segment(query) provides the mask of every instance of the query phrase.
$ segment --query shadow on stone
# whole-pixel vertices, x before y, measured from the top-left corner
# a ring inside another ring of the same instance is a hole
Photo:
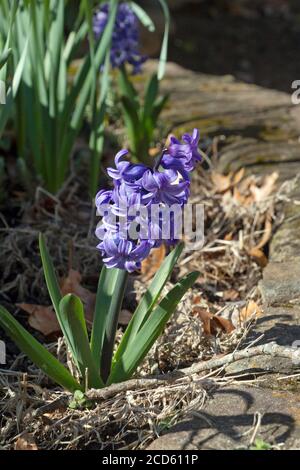
[[[241,386],[233,386],[233,387],[217,390],[202,410],[192,410],[181,423],[179,423],[167,433],[152,443],[149,449],[158,450],[197,450],[221,449],[225,450],[243,448],[249,446],[258,414],[262,419],[256,436],[273,445],[283,443],[299,441],[300,433],[297,424],[297,416],[300,411],[299,402],[293,395],[287,392],[277,394],[263,389]]]

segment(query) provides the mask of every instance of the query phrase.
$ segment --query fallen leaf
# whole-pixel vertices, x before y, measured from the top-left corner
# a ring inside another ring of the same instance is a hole
[[[93,293],[81,285],[82,276],[77,270],[70,269],[67,277],[63,279],[60,284],[61,291],[63,296],[64,296],[70,293],[76,295],[80,298],[83,303],[85,312],[86,320],[90,323],[92,322],[96,298],[96,294]]]
[[[211,178],[217,192],[222,193],[224,193],[229,190],[235,187],[241,181],[244,176],[245,172],[245,168],[241,168],[238,172],[235,173],[231,172],[227,175],[224,175],[213,171],[211,175]]]
[[[217,192],[222,193],[226,192],[231,187],[232,183],[232,179],[233,173],[229,173],[228,175],[224,175],[213,171],[211,175],[211,179],[214,185]]]
[[[241,310],[240,315],[240,321],[243,323],[247,322],[247,321],[255,319],[263,315],[263,311],[262,310],[255,301],[251,300],[250,300],[246,306]]]
[[[266,256],[262,250],[269,241],[272,235],[272,226],[271,215],[268,213],[266,217],[264,230],[263,235],[261,239],[257,245],[249,249],[248,252],[251,257],[253,257],[259,266],[264,267],[268,264],[268,260]]]
[[[203,330],[206,335],[217,335],[220,331],[224,332],[228,334],[235,330],[234,326],[230,320],[212,314],[208,311],[200,307],[195,307],[192,314],[200,318],[203,324]]]
[[[232,241],[233,239],[233,232],[231,232],[229,233],[224,236],[224,240],[227,241]]]
[[[208,311],[203,308],[199,307],[197,307],[193,309],[193,315],[199,317],[201,321],[202,321],[204,334],[209,335],[211,335],[211,320],[212,316]]]
[[[38,448],[35,442],[33,435],[28,433],[26,433],[22,435],[24,436],[19,437],[16,442],[14,448],[18,451],[36,451],[39,449]]]
[[[259,266],[263,268],[267,266],[268,262],[268,260],[266,256],[262,250],[256,247],[252,248],[253,249],[248,250],[248,253],[254,260]]]
[[[216,335],[220,330],[228,334],[229,334],[236,329],[235,328],[231,321],[222,317],[214,315],[213,314],[212,323],[212,334]]]
[[[262,201],[268,197],[274,192],[279,175],[278,172],[273,172],[272,174],[265,176],[262,186],[258,188],[256,184],[252,184],[250,188],[250,190],[253,196],[255,202],[257,203]]]
[[[233,289],[229,289],[223,292],[223,300],[226,301],[233,301],[239,298],[240,296],[239,292],[237,290]]]
[[[166,254],[166,248],[164,244],[162,244],[159,248],[153,249],[149,257],[145,259],[142,263],[141,274],[142,272],[142,278],[144,282],[145,282],[151,279],[160,267],[165,258]]]
[[[247,195],[249,194],[245,192],[245,193],[240,190],[239,188],[235,187],[233,191],[233,200],[237,203],[244,206],[248,206],[252,204],[253,204],[253,199],[252,195]]]
[[[29,314],[28,322],[31,327],[40,332],[45,336],[60,335],[61,331],[56,315],[52,306],[44,306],[33,304],[20,303],[16,305]],[[83,303],[84,307],[85,317],[88,325],[92,324],[96,299],[96,295],[81,285],[82,276],[77,270],[70,269],[67,277],[62,279],[60,283],[61,292],[63,296],[71,293],[79,297]],[[125,310],[120,313],[119,324],[126,326],[129,322],[131,317],[131,313]],[[126,316],[124,312],[128,312]]]
[[[192,302],[193,304],[197,304],[200,303],[201,299],[201,296],[199,295],[197,295],[193,297]]]
[[[241,168],[239,171],[234,174],[233,179],[233,185],[238,185],[236,184],[240,183],[243,178],[245,174],[245,168]]]
[[[262,249],[269,241],[272,235],[272,223],[270,214],[267,214],[265,222],[265,225],[263,235],[260,241],[255,247],[255,248],[260,249]]]
[[[29,314],[28,322],[31,327],[47,336],[55,335],[60,332],[60,327],[58,322],[54,311],[52,306],[43,306],[31,304],[21,303],[16,306],[23,310]]]

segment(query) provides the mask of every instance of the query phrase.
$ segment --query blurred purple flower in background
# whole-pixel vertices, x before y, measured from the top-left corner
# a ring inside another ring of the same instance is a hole
[[[195,128],[192,135],[186,134],[182,137],[183,144],[172,136],[170,145],[164,152],[159,162],[151,168],[141,164],[134,164],[123,159],[129,153],[125,149],[118,153],[115,158],[116,169],[108,168],[107,173],[113,180],[113,190],[101,190],[96,196],[95,202],[98,214],[103,217],[96,230],[96,235],[102,242],[97,246],[101,251],[105,265],[109,268],[119,268],[132,272],[140,268],[142,262],[149,254],[152,248],[159,247],[164,241],[168,244],[176,244],[180,239],[182,233],[177,233],[176,224],[182,217],[182,208],[187,204],[190,193],[190,179],[189,172],[195,169],[195,165],[202,159],[198,151],[199,133]],[[176,209],[176,213],[172,212]]]
[[[139,51],[139,31],[138,20],[131,8],[126,2],[119,3],[115,25],[112,38],[111,53],[111,64],[113,68],[119,68],[127,63],[133,66],[133,73],[135,74],[140,72],[141,66],[145,61],[146,57],[141,55]],[[94,33],[97,39],[101,37],[108,21],[109,11],[109,4],[105,2],[94,15],[93,24]]]

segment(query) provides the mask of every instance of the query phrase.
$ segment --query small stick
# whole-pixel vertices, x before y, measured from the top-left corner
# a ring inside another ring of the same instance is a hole
[[[295,365],[300,364],[300,350],[298,349],[277,345],[274,341],[266,344],[243,350],[234,352],[225,356],[201,362],[190,367],[176,370],[164,375],[159,375],[155,378],[133,379],[122,383],[114,384],[99,390],[93,389],[89,390],[86,395],[89,399],[102,400],[110,398],[119,393],[135,390],[148,389],[160,386],[173,381],[209,370],[215,369],[232,363],[236,361],[262,355],[266,355],[274,357],[280,357],[290,359]]]
[[[181,379],[187,379],[191,380],[191,376],[209,370],[217,369],[242,359],[249,358],[262,355],[266,355],[274,357],[280,357],[290,359],[296,365],[300,364],[300,350],[295,348],[281,346],[273,342],[266,344],[234,352],[225,356],[201,362],[190,367],[173,371],[167,374],[162,374],[155,377],[128,380],[117,384],[113,384],[102,389],[91,389],[86,392],[86,397],[91,400],[106,400],[120,393],[124,393],[129,391],[146,390],[169,384]],[[52,411],[58,408],[67,406],[68,400],[68,396],[64,396],[42,407],[34,412],[34,416],[41,416],[44,412]],[[205,383],[207,383],[206,376],[200,379],[205,389]]]

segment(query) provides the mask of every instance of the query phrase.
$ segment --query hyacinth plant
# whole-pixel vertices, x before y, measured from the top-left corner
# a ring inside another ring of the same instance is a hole
[[[13,102],[15,111],[14,116],[17,135],[17,144],[20,168],[30,169],[45,188],[54,193],[60,189],[67,175],[75,142],[81,130],[88,104],[94,100],[97,83],[101,81],[102,95],[107,91],[107,72],[100,75],[100,68],[110,48],[112,34],[118,4],[118,0],[110,0],[110,11],[105,29],[100,41],[94,46],[90,43],[90,53],[86,53],[74,77],[70,79],[73,60],[78,59],[78,52],[84,45],[87,38],[93,39],[92,24],[94,5],[93,0],[82,0],[78,2],[77,16],[69,26],[70,32],[66,33],[66,19],[70,2],[66,0],[0,0],[0,43],[10,35],[10,45],[12,52],[14,74],[17,73],[19,63],[23,60],[23,69],[20,77],[20,86]],[[11,11],[17,4],[13,26],[10,21]],[[105,117],[97,115],[97,125]],[[24,55],[24,47],[28,42],[28,51]],[[92,106],[92,114],[98,110]],[[96,139],[102,138],[97,134]],[[92,119],[96,123],[96,116]]]
[[[126,129],[132,156],[134,160],[149,163],[149,151],[154,139],[154,134],[159,116],[168,100],[168,95],[159,96],[159,82],[164,76],[167,55],[170,18],[168,6],[166,0],[159,0],[162,7],[165,19],[165,31],[157,73],[153,74],[146,86],[144,96],[140,98],[138,92],[135,88],[129,75],[128,70],[134,75],[141,72],[142,66],[147,58],[140,53],[139,32],[139,21],[151,31],[154,31],[155,27],[151,19],[143,9],[134,2],[123,2],[119,4],[112,39],[112,45],[110,53],[110,61],[112,68],[118,69],[118,86],[123,118]],[[93,21],[94,34],[97,39],[101,38],[107,23],[111,5],[105,2],[95,14]]]
[[[160,300],[161,293],[183,249],[178,236],[171,233],[170,238],[164,239],[160,217],[156,222],[152,217],[151,208],[157,204],[161,207],[168,207],[176,203],[183,209],[188,200],[190,192],[190,173],[200,159],[198,151],[199,133],[195,130],[192,136],[184,135],[182,141],[172,138],[170,145],[152,168],[139,164],[132,163],[125,159],[127,151],[123,150],[115,157],[116,168],[107,169],[114,187],[110,190],[101,190],[96,197],[96,207],[102,219],[96,230],[96,235],[101,240],[98,246],[102,254],[104,264],[99,280],[91,335],[89,339],[85,319],[83,305],[79,298],[72,294],[62,297],[52,262],[47,250],[44,238],[41,234],[39,242],[44,273],[48,289],[58,321],[78,372],[77,377],[73,376],[56,358],[22,327],[6,309],[0,306],[0,325],[26,355],[55,382],[72,392],[102,387],[127,380],[133,375],[161,333],[183,296],[195,282],[199,273],[195,272],[189,274],[182,279]],[[176,245],[161,265],[135,311],[116,350],[114,351],[118,319],[129,274],[139,269],[142,262],[154,247],[160,246],[164,241],[170,245]],[[145,225],[142,213],[143,206],[149,215],[147,219],[145,236],[138,232],[132,237],[132,226]],[[138,210],[133,218],[130,214],[133,204]],[[125,220],[126,231],[121,230],[121,222]],[[111,223],[117,213],[117,223]],[[125,217],[124,210],[129,217]]]

